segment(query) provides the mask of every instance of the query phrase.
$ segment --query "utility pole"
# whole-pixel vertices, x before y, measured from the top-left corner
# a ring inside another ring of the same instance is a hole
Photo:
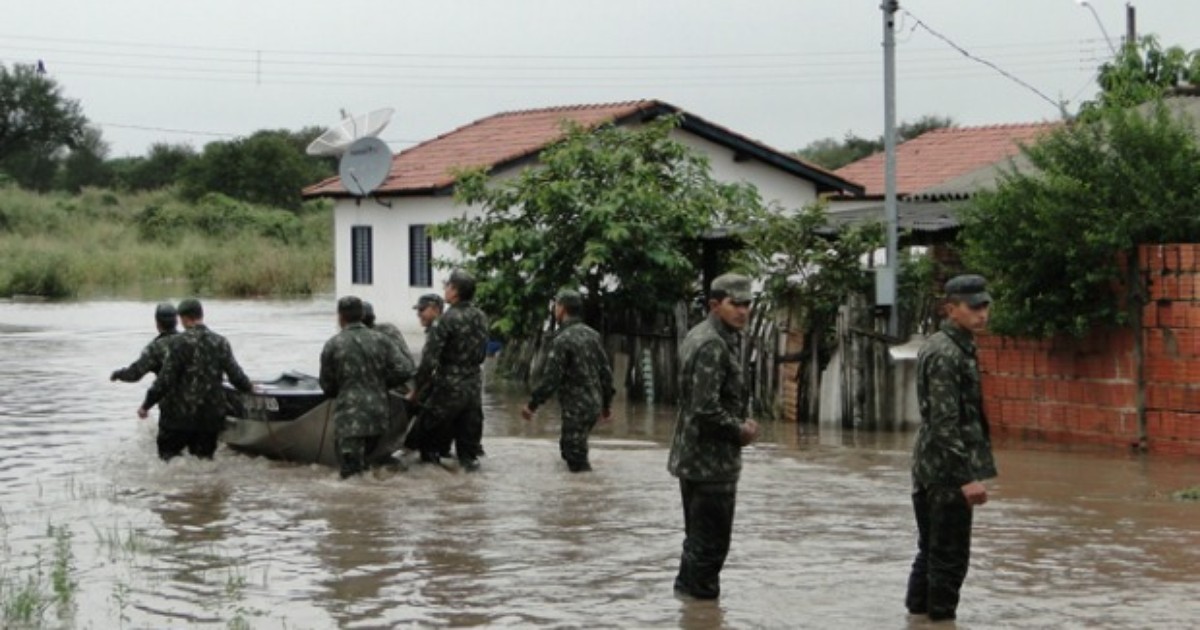
[[[876,303],[888,307],[887,334],[894,338],[899,336],[899,317],[896,289],[899,266],[898,243],[898,209],[896,183],[896,153],[895,52],[895,15],[899,9],[899,0],[883,0],[881,6],[883,15],[884,87],[884,104],[885,184],[884,209],[886,225],[886,265],[876,270]]]
[[[1125,44],[1126,50],[1135,50],[1137,46],[1136,23],[1136,10],[1131,1],[1126,3],[1126,37]]]

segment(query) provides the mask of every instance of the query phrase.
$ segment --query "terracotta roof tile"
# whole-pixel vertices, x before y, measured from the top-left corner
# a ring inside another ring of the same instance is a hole
[[[1056,127],[1061,123],[1049,122],[948,128],[931,131],[897,146],[896,154],[897,174],[897,194],[911,195],[940,185],[988,165],[996,163],[1019,153],[1019,145],[1032,143],[1040,135]],[[867,196],[884,195],[884,154],[880,152],[836,170],[835,175],[864,184]]]
[[[564,106],[499,113],[476,121],[402,151],[394,156],[389,174],[375,194],[422,194],[441,190],[453,184],[453,172],[458,169],[476,167],[496,168],[533,156],[563,136],[561,123],[566,119],[588,126],[597,126],[642,114],[681,112],[677,107],[655,100],[639,100],[618,103]],[[824,190],[851,191],[860,187],[819,167],[782,153],[686,112],[685,118],[723,137],[734,139],[761,157],[818,182]],[[303,189],[304,197],[344,197],[349,195],[336,176]]]

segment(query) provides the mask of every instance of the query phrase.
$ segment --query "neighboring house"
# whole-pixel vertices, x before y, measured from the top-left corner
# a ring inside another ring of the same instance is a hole
[[[1032,123],[946,128],[929,131],[896,147],[896,171],[899,229],[914,244],[931,244],[951,240],[959,227],[957,208],[980,190],[994,186],[1000,174],[1006,170],[1027,164],[1020,152],[1020,146],[1035,143],[1038,138],[1061,124],[1057,122]],[[885,170],[883,153],[878,153],[837,169],[836,175],[864,184],[865,192],[861,195],[839,195],[830,198],[830,217],[836,222],[854,222],[884,218]]]
[[[350,195],[335,177],[304,189],[304,197],[334,199],[336,294],[354,294],[373,302],[381,318],[395,321],[404,328],[416,329],[416,318],[407,316],[411,306],[422,293],[439,291],[448,271],[434,268],[433,259],[460,257],[450,244],[430,239],[429,227],[473,211],[453,201],[454,171],[470,167],[485,167],[493,177],[504,178],[536,164],[539,153],[563,136],[562,124],[565,119],[590,127],[606,124],[634,125],[665,115],[682,114],[682,126],[674,132],[674,138],[707,157],[716,180],[754,184],[764,201],[777,203],[784,208],[800,208],[821,196],[864,192],[856,183],[661,101],[645,100],[620,103],[568,106],[500,113],[474,122],[400,152],[394,157],[388,179],[367,199]]]

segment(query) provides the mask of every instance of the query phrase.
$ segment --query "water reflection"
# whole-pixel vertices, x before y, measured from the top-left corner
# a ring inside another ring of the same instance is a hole
[[[558,410],[551,405],[531,424],[519,419],[524,390],[490,382],[486,406],[484,471],[472,476],[430,465],[342,482],[333,470],[249,458],[222,449],[212,463],[186,457],[164,464],[154,454],[154,426],[132,418],[145,386],[108,384],[108,370],[129,360],[153,335],[147,324],[153,303],[35,304],[0,303],[0,528],[7,575],[26,575],[48,557],[47,523],[71,528],[77,588],[74,627],[217,627],[300,628],[488,625],[493,627],[868,628],[928,627],[904,613],[901,601],[915,534],[908,499],[909,433],[860,432],[825,426],[768,425],[764,442],[746,452],[732,547],[719,602],[679,601],[670,590],[683,535],[677,485],[664,469],[674,410],[665,406],[618,406],[613,422],[598,426],[592,442],[593,475],[568,475],[558,456]],[[958,627],[1189,627],[1200,614],[1193,573],[1200,564],[1200,506],[1167,501],[1169,491],[1200,483],[1196,461],[1133,457],[1118,453],[1068,453],[1009,443],[1000,447],[995,499],[977,514],[976,552]],[[246,370],[256,378],[291,369],[315,372],[321,344],[332,334],[332,299],[296,303],[243,301],[206,303],[210,325],[229,338]]]

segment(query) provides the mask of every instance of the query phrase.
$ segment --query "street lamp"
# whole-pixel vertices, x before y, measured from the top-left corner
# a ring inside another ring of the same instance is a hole
[[[1114,56],[1118,53],[1099,16],[1089,0],[1076,0],[1077,4],[1088,9],[1094,17],[1103,35],[1110,50]]]

